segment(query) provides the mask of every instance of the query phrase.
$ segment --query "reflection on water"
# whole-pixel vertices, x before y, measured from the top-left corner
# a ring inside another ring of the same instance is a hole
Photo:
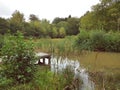
[[[62,59],[61,57],[57,58],[58,57],[52,57],[51,60],[51,70],[55,72],[61,71],[67,67],[67,66],[71,66],[74,70],[75,76],[74,74],[74,78],[79,78],[83,81],[83,85],[81,87],[80,85],[80,90],[94,90],[94,83],[93,82],[89,80],[89,78],[88,74],[84,68],[81,68],[80,64],[81,63],[76,60],[68,60],[68,58]]]
[[[109,72],[113,72],[113,70],[117,72],[119,72],[120,68],[120,62],[119,64],[120,60],[120,53],[116,53],[104,52],[86,52],[85,54],[79,55],[78,61],[79,60],[81,64],[81,66],[83,66],[89,69],[90,70],[94,71],[101,70],[106,72],[107,70],[107,73],[109,69]]]

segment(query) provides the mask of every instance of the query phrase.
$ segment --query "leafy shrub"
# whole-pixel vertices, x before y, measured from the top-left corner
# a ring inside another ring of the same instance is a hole
[[[85,50],[100,51],[107,51],[116,52],[120,52],[120,32],[109,32],[107,33],[103,31],[98,31],[99,30],[95,31],[89,31],[91,32],[84,31],[80,31],[82,32],[78,35],[75,44],[76,42],[76,47],[77,47],[81,50]]]
[[[105,32],[103,31],[91,31],[90,34],[89,38],[90,37],[91,46],[94,51],[97,51],[95,50],[100,51],[105,51],[105,43],[106,45],[105,38]]]
[[[35,60],[35,53],[33,52],[33,48],[32,43],[27,44],[24,40],[24,37],[19,33],[17,33],[16,36],[7,35],[5,36],[5,40],[4,45],[1,50],[2,62],[3,64],[1,68],[2,76],[3,76],[8,79],[12,79],[14,83],[24,83],[29,82],[33,79],[34,75],[35,68],[34,64]]]
[[[91,50],[90,44],[89,40],[90,41],[89,37],[90,39],[89,34],[87,31],[81,30],[81,31],[77,38],[75,42],[76,43],[75,46],[79,48],[81,50]]]
[[[107,33],[105,38],[106,42],[107,43],[105,48],[107,52],[108,51],[120,52],[120,33],[119,32],[113,33],[114,32],[111,32]]]
[[[4,77],[0,76],[0,90],[2,89],[6,89],[5,88],[10,86],[12,84],[12,80],[10,79],[8,79]]]

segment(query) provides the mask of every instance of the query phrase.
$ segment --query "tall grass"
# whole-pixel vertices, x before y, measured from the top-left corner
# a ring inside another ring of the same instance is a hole
[[[94,81],[96,85],[97,90],[100,90],[98,89],[103,90],[119,90],[120,88],[120,82],[119,84],[120,76],[119,78],[120,74],[120,73],[114,73],[110,72],[112,73],[102,72],[98,71],[100,72],[89,72],[89,74],[92,78],[92,81]]]
[[[39,51],[55,54],[61,56],[68,56],[72,53],[73,54],[77,54],[79,52],[75,46],[74,43],[75,45],[74,41],[75,43],[76,36],[69,36],[63,39],[38,39],[34,40],[34,43],[36,52],[40,52]]]
[[[13,85],[2,87],[0,85],[0,90],[63,90],[66,86],[70,86],[72,84],[74,73],[72,70],[73,69],[67,68],[66,68],[61,72],[56,72],[58,73],[52,72],[50,71],[49,67],[46,67],[42,66],[44,67],[37,66],[37,72],[35,74],[35,78],[29,83],[21,84]]]

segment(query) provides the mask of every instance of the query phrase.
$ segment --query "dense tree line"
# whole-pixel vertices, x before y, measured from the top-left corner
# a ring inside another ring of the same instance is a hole
[[[75,35],[79,33],[79,18],[72,17],[70,16],[67,18],[55,18],[51,24],[48,20],[45,19],[41,20],[35,15],[34,14],[30,14],[29,19],[30,20],[26,22],[24,16],[24,14],[18,11],[15,11],[12,15],[12,17],[8,19],[0,18],[0,34],[4,34],[10,32],[8,33],[14,34],[18,31],[22,32],[25,36],[42,37],[60,38],[64,38],[67,35]]]
[[[92,11],[88,12],[90,11],[86,12],[86,14],[80,18],[80,24],[81,28],[88,30],[94,29],[107,30],[105,31],[114,30],[120,30],[120,0],[100,0],[100,4],[99,2],[98,4],[93,6],[92,9]]]
[[[79,18],[73,17],[72,18],[70,14],[68,17],[63,18],[55,17],[51,24],[48,20],[45,19],[41,20],[35,15],[34,14],[30,14],[29,19],[29,21],[25,21],[24,14],[16,10],[12,15],[12,17],[8,19],[5,19],[0,17],[0,34],[4,34],[8,32],[12,33],[10,34],[14,34],[18,31],[22,32],[25,36],[42,37],[60,38],[63,38],[68,35],[77,35],[80,31],[80,29],[91,30],[95,30],[97,29],[109,31],[111,30],[118,31],[120,30],[120,1],[118,0],[101,0],[99,1],[101,2],[96,5],[92,6],[92,10],[91,11],[87,11],[83,16]]]

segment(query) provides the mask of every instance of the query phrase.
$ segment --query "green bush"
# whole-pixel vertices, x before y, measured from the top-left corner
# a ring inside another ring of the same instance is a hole
[[[0,90],[4,90],[3,89],[5,90],[5,88],[10,86],[10,84],[11,86],[13,81],[10,79],[6,79],[8,78],[2,77],[0,74]]]
[[[90,41],[92,49],[95,51],[105,51],[105,43],[106,45],[105,36],[105,32],[104,31],[100,31],[96,30],[98,31],[91,31],[90,34],[89,38],[90,36]]]
[[[17,33],[16,36],[6,35],[4,39],[5,41],[4,40],[4,45],[1,49],[1,54],[2,60],[3,66],[2,64],[1,70],[2,76],[8,79],[12,79],[15,84],[16,82],[16,84],[29,82],[34,78],[35,66],[34,67],[35,57],[35,53],[33,51],[33,47],[32,43],[29,43],[29,44],[24,41],[24,37],[19,33]]]
[[[108,34],[107,32],[105,39],[107,44],[106,45],[105,50],[107,51],[120,52],[120,33],[119,32],[113,33],[114,32],[109,32]]]
[[[89,34],[87,31],[83,30],[81,30],[81,31],[77,38],[75,42],[75,46],[81,50],[91,50],[92,48],[90,46],[90,42],[88,41],[90,41],[89,37],[90,39]]]
[[[78,35],[75,44],[76,42],[76,47],[77,47],[81,50],[85,50],[100,51],[107,51],[116,52],[120,52],[120,32],[112,32],[112,31],[107,33],[103,31],[99,31],[97,30],[95,31],[88,31],[90,32],[85,31],[81,31],[79,35]]]

